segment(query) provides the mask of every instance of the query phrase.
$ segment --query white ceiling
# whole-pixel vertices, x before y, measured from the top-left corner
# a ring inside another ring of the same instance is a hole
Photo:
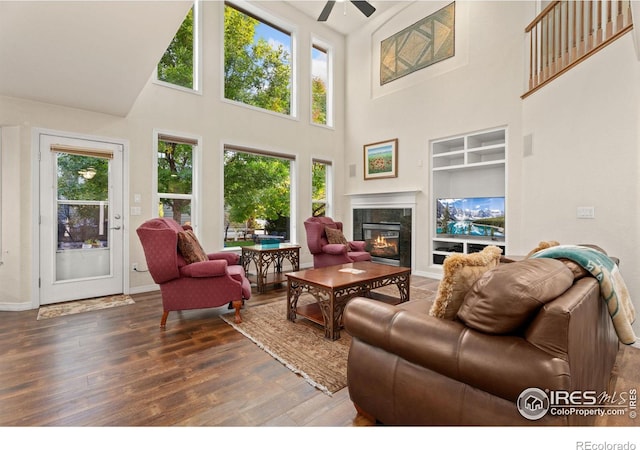
[[[144,87],[192,4],[192,0],[141,1],[137,0],[103,0],[63,1],[0,0],[0,95],[26,99],[104,113],[123,117],[127,115]],[[326,25],[345,35],[350,33],[398,5],[408,1],[370,1],[377,10],[368,19],[350,2],[336,3]],[[316,21],[326,2],[297,0],[286,2]]]
[[[0,95],[23,98],[121,116],[127,115],[193,3],[189,0],[163,1],[16,1],[0,0]]]
[[[357,9],[350,1],[336,2],[328,19],[325,24],[336,31],[346,35],[364,26],[368,21],[378,16],[382,15],[387,11],[399,4],[406,4],[410,2],[404,1],[381,0],[368,2],[377,9],[369,18],[368,18]],[[319,1],[313,0],[308,1],[302,0],[303,1],[288,1],[287,3],[316,20],[322,11],[326,3],[324,0]]]

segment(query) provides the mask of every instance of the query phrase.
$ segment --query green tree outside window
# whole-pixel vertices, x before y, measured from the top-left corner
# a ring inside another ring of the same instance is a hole
[[[194,89],[194,8],[191,8],[159,63],[157,69],[157,78],[162,81],[187,88]]]

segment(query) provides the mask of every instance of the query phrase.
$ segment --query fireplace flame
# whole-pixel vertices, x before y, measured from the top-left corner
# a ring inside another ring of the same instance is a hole
[[[373,249],[384,250],[390,251],[397,252],[397,243],[389,242],[383,235],[379,235],[374,239],[372,241],[372,245]]]
[[[388,246],[387,241],[385,237],[378,235],[374,242],[374,247],[380,248],[384,248]]]

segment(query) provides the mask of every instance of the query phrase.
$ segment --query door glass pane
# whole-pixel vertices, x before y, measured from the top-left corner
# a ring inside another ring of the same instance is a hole
[[[57,153],[57,240],[56,263],[56,281],[110,275],[109,230],[109,194],[108,190],[109,160],[101,158]]]

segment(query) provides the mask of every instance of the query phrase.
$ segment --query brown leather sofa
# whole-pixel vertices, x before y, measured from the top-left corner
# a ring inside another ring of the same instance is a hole
[[[595,278],[572,271],[560,261],[548,259],[543,264],[556,270],[565,283],[568,270],[571,277],[567,288],[545,278],[529,260],[501,264],[478,280],[472,287],[473,295],[467,294],[455,320],[438,319],[429,315],[431,300],[414,300],[394,306],[366,298],[353,298],[344,309],[344,325],[352,340],[348,361],[348,391],[359,412],[381,423],[391,425],[587,425],[593,422],[593,416],[547,414],[536,420],[524,417],[517,408],[518,397],[527,389],[607,392],[619,342],[605,303],[599,297],[599,286]],[[562,292],[527,313],[519,311],[521,303],[548,294],[554,290]],[[503,325],[513,319],[512,314],[523,316],[516,329],[506,332]],[[521,283],[504,283],[504,276],[517,278],[524,273]],[[470,297],[476,295],[476,310],[469,310]],[[491,283],[485,281],[496,273],[503,274]],[[539,290],[522,294],[531,286]],[[508,302],[504,298],[516,295]]]

